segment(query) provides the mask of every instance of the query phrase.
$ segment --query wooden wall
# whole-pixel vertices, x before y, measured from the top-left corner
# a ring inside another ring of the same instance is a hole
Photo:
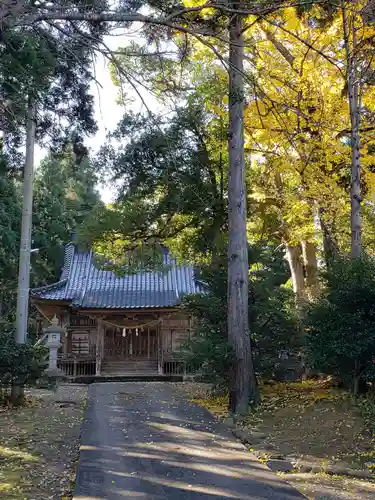
[[[71,314],[69,318],[68,340],[67,351],[65,351],[77,356],[95,356],[97,325],[95,320],[87,316]]]
[[[67,354],[71,354],[83,356],[95,356],[95,350],[97,339],[97,328],[96,320],[88,316],[73,314],[66,307],[43,304],[43,313],[46,318],[45,326],[49,326],[51,320],[56,314],[61,325],[67,327],[67,335],[61,339],[62,345],[61,352]],[[191,323],[191,318],[184,313],[178,312],[172,314],[165,312],[160,312],[161,321],[159,326],[160,330],[160,347],[163,352],[163,358],[173,360],[174,355],[181,345],[189,339]],[[140,310],[138,314],[143,314]]]
[[[190,318],[186,315],[182,313],[177,313],[172,316],[163,319],[161,325],[161,330],[162,344],[164,355],[164,359],[173,359],[175,352],[189,339],[190,331]]]

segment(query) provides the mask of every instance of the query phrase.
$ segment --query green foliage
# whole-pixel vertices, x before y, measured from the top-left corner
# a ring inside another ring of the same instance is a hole
[[[0,333],[0,385],[8,385],[15,381],[19,381],[23,383],[30,384],[34,383],[41,377],[43,372],[47,365],[46,360],[47,353],[45,348],[40,346],[36,347],[29,343],[21,345],[14,342],[14,332],[6,328],[1,328]]]
[[[307,344],[311,363],[314,368],[323,372],[337,375],[350,386],[355,378],[375,377],[374,363],[375,351],[375,261],[373,257],[364,256],[360,258],[342,258],[334,262],[324,275],[325,286],[320,296],[310,307],[306,315]]]
[[[58,280],[63,260],[64,246],[71,238],[72,233],[79,226],[85,223],[92,211],[102,206],[99,195],[95,187],[96,177],[92,167],[87,157],[77,161],[77,157],[69,146],[62,154],[49,156],[41,164],[37,172],[35,184],[33,231],[33,248],[40,248],[32,260],[33,285],[37,286],[53,282]]]
[[[298,331],[298,319],[295,306],[295,298],[292,291],[284,287],[280,287],[273,290],[268,296],[263,295],[263,300],[258,300],[256,307],[254,307],[256,314],[256,320],[253,328],[254,350],[254,358],[256,370],[263,378],[281,380],[293,379],[299,376],[301,368],[300,363],[299,354],[302,347],[302,338]]]
[[[281,252],[274,249],[253,247],[249,249],[250,277],[249,309],[250,329],[255,364],[258,373],[264,378],[275,378],[282,377],[285,370],[280,360],[280,352],[295,353],[299,348],[297,323],[292,292],[282,287],[288,278]],[[222,255],[215,263],[200,267],[198,278],[206,288],[205,293],[187,297],[183,303],[184,308],[196,318],[196,323],[190,340],[183,350],[183,355],[188,362],[201,363],[203,376],[222,386],[226,383],[231,357],[231,350],[227,342],[227,281],[226,256]]]
[[[205,293],[187,296],[183,302],[183,308],[194,316],[195,322],[190,339],[182,349],[181,354],[187,362],[201,367],[202,378],[212,382],[219,387],[225,387],[227,380],[227,375],[231,360],[231,349],[227,342],[227,314],[226,293],[227,286],[226,269],[220,265],[214,266],[201,266],[197,272],[197,278],[206,288]]]
[[[61,148],[67,138],[73,140],[81,140],[84,134],[96,132],[96,126],[93,114],[93,98],[89,91],[90,82],[93,78],[90,71],[91,61],[91,50],[72,26],[68,26],[63,30],[56,29],[50,25],[18,29],[8,26],[1,31],[0,58],[0,106],[3,116],[0,127],[5,133],[5,137],[8,148],[15,150],[22,144],[24,137],[25,114],[28,98],[33,95],[37,103],[38,117],[36,131],[38,140],[43,140],[43,146],[49,145],[55,148]]]
[[[117,141],[116,147],[109,143],[102,151],[98,159],[98,166],[108,168],[120,187],[117,203],[100,214],[95,214],[82,237],[91,244],[99,242],[101,247],[112,247],[111,256],[116,249],[112,245],[116,240],[119,253],[135,248],[146,243],[165,241],[175,254],[179,252],[193,260],[198,255],[210,255],[221,245],[222,233],[226,226],[226,203],[224,189],[223,159],[213,151],[211,143],[213,136],[208,133],[207,124],[209,117],[200,104],[180,108],[167,120],[155,117],[148,118],[125,115],[112,137]]]
[[[212,325],[209,321],[203,319],[193,328],[192,337],[183,347],[181,351],[181,356],[183,360],[199,368],[201,380],[213,383],[216,388],[223,388],[227,387],[227,379],[232,360],[232,351],[224,335],[225,331],[216,325]]]
[[[11,14],[1,26],[0,41],[0,108],[1,112],[0,129],[1,140],[0,175],[0,314],[2,322],[14,319],[17,281],[22,198],[21,189],[24,159],[20,151],[25,141],[25,120],[27,104],[30,97],[35,99],[37,108],[36,139],[45,149],[50,148],[56,153],[64,150],[67,143],[72,144],[78,159],[88,154],[82,144],[83,136],[97,131],[93,113],[93,98],[90,93],[92,50],[82,39],[95,29],[91,26],[85,27],[85,35],[68,23],[60,24],[58,28],[52,23],[16,26],[16,21]],[[79,219],[77,204],[73,207],[68,207],[66,194],[67,184],[78,174],[72,171],[69,178],[66,174],[66,167],[61,175],[48,176],[42,165],[35,188],[33,246],[42,248],[39,255],[33,254],[31,259],[32,273],[32,286],[54,281],[59,273],[63,251],[60,245],[69,239],[74,220]],[[87,177],[81,181],[81,190],[93,188],[94,180]],[[26,1],[19,5],[22,14],[23,8],[32,9],[35,2]],[[54,158],[56,173],[64,162]],[[68,2],[70,7],[82,5],[82,0]],[[101,29],[95,28],[96,41],[100,41]],[[102,4],[100,0],[91,2],[93,7]],[[80,199],[88,200],[88,195],[80,193]],[[93,205],[89,202],[86,211]]]
[[[99,195],[95,188],[96,178],[91,165],[87,157],[78,160],[71,147],[65,148],[65,152],[59,155],[51,155],[42,162],[36,173],[34,196],[34,206],[32,240],[32,248],[40,250],[31,255],[31,286],[38,286],[58,281],[63,261],[64,250],[63,246],[69,241],[75,228],[85,222],[92,210],[96,209],[101,203]],[[10,164],[10,158],[4,155],[0,159],[0,324],[14,321],[18,272],[19,243],[21,218],[21,185]]]
[[[11,319],[14,307],[15,291],[15,284],[17,280],[18,257],[19,251],[19,239],[21,219],[21,202],[18,187],[8,167],[8,159],[5,155],[1,155],[0,158],[0,323]]]

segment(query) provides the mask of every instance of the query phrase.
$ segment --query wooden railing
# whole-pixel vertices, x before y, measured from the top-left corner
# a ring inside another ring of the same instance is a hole
[[[93,356],[80,357],[69,355],[60,355],[57,362],[58,368],[62,370],[67,377],[88,376],[92,376],[96,374],[97,359]],[[172,375],[189,376],[198,374],[200,366],[198,365],[190,364],[176,360],[168,360],[162,362],[163,375]]]
[[[163,361],[163,375],[181,375],[185,376],[194,375],[199,371],[200,366],[198,365],[191,364],[180,361],[173,360]]]
[[[86,358],[60,356],[58,359],[57,365],[60,370],[62,370],[67,377],[86,376],[91,376],[96,374],[96,359],[93,357],[84,357]]]

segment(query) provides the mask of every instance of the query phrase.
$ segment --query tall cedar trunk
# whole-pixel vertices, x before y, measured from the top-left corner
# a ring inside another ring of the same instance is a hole
[[[243,62],[244,58],[243,21],[241,16],[233,15],[229,22],[230,47],[229,62],[229,132],[228,136],[229,168],[228,203],[228,339],[234,353],[234,362],[229,374],[230,378],[230,410],[237,414],[246,414],[250,400],[257,401],[258,393],[252,358],[249,331],[248,306],[248,249],[246,227],[246,195],[244,145],[244,91]],[[233,7],[238,8],[237,2]]]
[[[348,99],[350,112],[351,126],[351,236],[352,256],[357,257],[361,255],[362,248],[361,225],[361,197],[360,174],[360,131],[359,133],[360,121],[359,84],[356,66],[356,57],[355,52],[357,47],[356,34],[356,28],[354,23],[354,19],[348,19],[346,8],[344,6],[342,10],[343,17],[344,37],[347,65],[347,77]],[[350,47],[350,37],[353,41]]]
[[[307,241],[302,241],[302,250],[303,260],[305,272],[305,281],[308,293],[310,297],[314,295],[314,291],[316,287],[317,283],[317,277],[318,267],[317,262],[316,249],[315,244]]]
[[[15,341],[19,344],[24,344],[26,340],[28,321],[29,288],[30,278],[30,260],[32,221],[33,187],[34,169],[35,124],[35,102],[33,97],[29,97],[26,131],[27,132],[26,145],[26,153],[23,186],[23,205],[21,231],[18,284],[17,301],[16,324]],[[24,393],[23,380],[13,382],[11,392],[11,399],[14,404],[22,404],[24,397]]]
[[[288,263],[290,268],[291,276],[292,280],[293,290],[296,296],[297,303],[301,302],[305,297],[305,285],[303,264],[302,257],[302,249],[301,245],[294,245],[286,244],[286,252]]]

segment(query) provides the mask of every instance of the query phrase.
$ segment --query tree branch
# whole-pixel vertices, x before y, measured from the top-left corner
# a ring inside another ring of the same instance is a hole
[[[262,17],[264,21],[273,26],[283,31],[296,39],[328,61],[328,62],[336,67],[339,71],[342,76],[345,77],[344,73],[337,62],[331,57],[326,54],[303,38],[284,27],[284,26],[280,25],[265,17]]]

